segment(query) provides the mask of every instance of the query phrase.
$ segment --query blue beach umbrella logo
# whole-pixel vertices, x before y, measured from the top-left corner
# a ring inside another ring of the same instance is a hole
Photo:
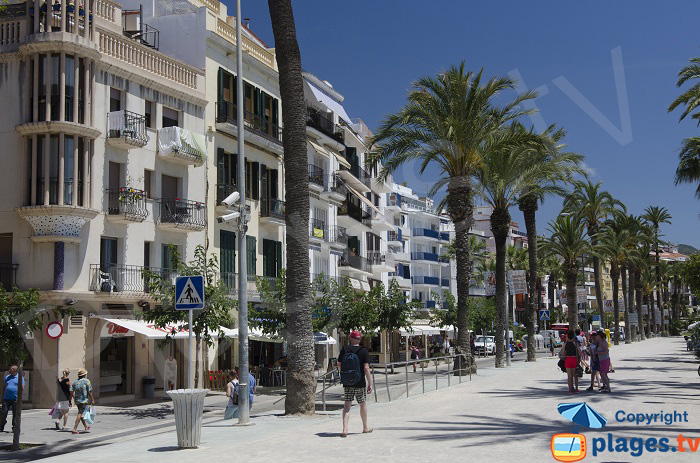
[[[606,425],[607,421],[606,419],[584,402],[585,403],[564,403],[558,405],[558,411],[561,415],[574,423],[574,433],[578,432],[578,427],[580,426],[592,428],[602,428]]]
[[[573,423],[573,433],[563,433],[552,435],[551,444],[551,452],[555,460],[568,463],[578,461],[586,457],[587,450],[586,439],[584,435],[578,433],[579,427],[602,428],[606,425],[607,420],[585,403],[565,403],[558,406],[558,412]]]

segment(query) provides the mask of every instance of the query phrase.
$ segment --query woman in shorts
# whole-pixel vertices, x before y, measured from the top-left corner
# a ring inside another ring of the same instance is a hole
[[[576,369],[579,364],[581,356],[580,350],[576,342],[574,341],[575,337],[573,330],[569,330],[567,336],[567,341],[562,348],[562,352],[564,357],[565,366],[569,391],[569,394],[578,393],[578,377],[576,374]]]
[[[598,340],[596,346],[596,351],[598,356],[600,368],[600,373],[603,383],[603,388],[601,388],[600,392],[611,392],[608,374],[610,367],[610,363],[609,346],[606,340],[605,332],[599,331],[597,336]]]

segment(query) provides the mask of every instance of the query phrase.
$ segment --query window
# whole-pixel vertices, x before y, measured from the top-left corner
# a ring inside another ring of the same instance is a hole
[[[225,152],[223,148],[217,148],[217,204],[218,204],[236,189],[237,181],[237,171],[238,161],[237,154]]]
[[[263,275],[267,277],[277,277],[282,266],[282,244],[283,243],[271,240],[263,239]]]
[[[66,54],[65,61],[65,120],[72,122],[74,121],[73,107],[73,103],[75,96],[75,80],[74,57]]]
[[[144,247],[143,266],[146,267],[150,267],[151,265],[151,242],[145,241],[144,243]]]
[[[110,88],[110,112],[122,110],[121,103],[121,91],[118,89]]]
[[[229,274],[235,274],[235,259],[236,237],[236,233],[225,230],[220,230],[220,269],[222,273]]]
[[[147,199],[154,199],[153,192],[153,184],[152,184],[154,176],[154,172],[145,168],[144,173],[144,192]]]
[[[162,128],[177,126],[179,125],[179,112],[173,109],[164,106],[162,109]]]
[[[161,198],[171,200],[179,197],[178,192],[178,178],[170,176],[163,174],[161,177]]]
[[[106,272],[111,268],[117,265],[117,238],[101,237],[100,254],[100,269]]]
[[[256,246],[256,238],[251,236],[246,236],[246,259],[247,273],[248,277],[254,277],[256,274],[257,257]]]
[[[151,101],[146,100],[145,103],[144,116],[145,114],[145,124],[147,128],[154,128],[155,114],[155,103]]]
[[[0,264],[13,264],[13,252],[12,254],[13,237],[12,233],[2,233],[0,236]],[[0,279],[0,285],[2,282]]]
[[[171,271],[175,271],[175,255],[177,252],[177,246],[173,244],[162,244],[161,268],[164,270]]]

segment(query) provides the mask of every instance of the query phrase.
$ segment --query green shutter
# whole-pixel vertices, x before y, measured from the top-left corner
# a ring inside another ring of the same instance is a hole
[[[274,241],[263,239],[263,275],[267,277],[275,277],[276,275],[275,269],[274,250]]]
[[[245,180],[245,194],[246,198],[250,198],[251,197],[250,192],[250,169],[248,160],[245,157],[244,164],[245,168],[244,172]]]
[[[220,268],[222,273],[235,273],[235,259],[236,237],[236,233],[225,230],[220,230]]]
[[[282,243],[280,242],[275,242],[276,252],[276,257],[277,269],[276,267],[277,275],[278,277],[283,266],[282,263]]]
[[[247,275],[256,275],[256,265],[257,261],[256,252],[256,238],[251,236],[246,236],[246,243],[247,265]]]
[[[271,169],[269,172],[269,181],[270,185],[269,189],[270,193],[270,199],[278,199],[278,169]]]
[[[217,82],[217,102],[222,102],[223,100],[223,76],[225,71],[220,67],[218,71]]]
[[[228,182],[233,185],[238,186],[238,154],[233,154],[227,155],[229,160],[230,169],[229,167],[230,174],[230,178],[227,179]]]
[[[260,195],[259,167],[259,162],[252,162],[252,200],[258,200]]]
[[[278,122],[279,117],[278,110],[278,99],[274,98],[272,98],[272,122],[275,126],[279,127],[279,120]]]

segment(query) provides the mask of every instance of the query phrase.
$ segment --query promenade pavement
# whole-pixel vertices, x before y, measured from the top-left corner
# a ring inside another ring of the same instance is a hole
[[[49,462],[92,462],[107,458],[113,462],[163,462],[233,458],[246,453],[245,460],[253,462],[344,461],[401,461],[430,458],[445,461],[553,461],[550,450],[550,441],[553,434],[572,431],[571,423],[557,413],[557,405],[566,402],[586,402],[609,420],[603,430],[580,428],[588,439],[589,451],[585,461],[697,461],[697,455],[689,451],[662,453],[643,449],[642,459],[627,453],[600,452],[595,458],[592,454],[593,439],[613,434],[614,438],[669,438],[673,447],[679,434],[700,440],[700,378],[697,373],[697,360],[687,352],[682,338],[658,338],[639,343],[617,346],[611,350],[616,373],[611,374],[613,393],[582,392],[571,397],[567,393],[565,375],[556,368],[556,358],[540,358],[536,363],[516,362],[508,369],[482,368],[472,380],[433,392],[395,399],[389,403],[369,403],[369,420],[375,432],[363,435],[357,407],[352,408],[350,424],[351,433],[345,440],[338,437],[341,425],[338,413],[307,418],[281,416],[278,412],[255,412],[252,427],[232,427],[231,422],[222,420],[222,411],[205,414],[201,448],[192,450],[178,450],[173,426],[114,435],[114,439],[91,443],[85,439],[85,449],[39,460]],[[634,413],[687,412],[688,423],[639,425],[615,420],[620,411]]]

